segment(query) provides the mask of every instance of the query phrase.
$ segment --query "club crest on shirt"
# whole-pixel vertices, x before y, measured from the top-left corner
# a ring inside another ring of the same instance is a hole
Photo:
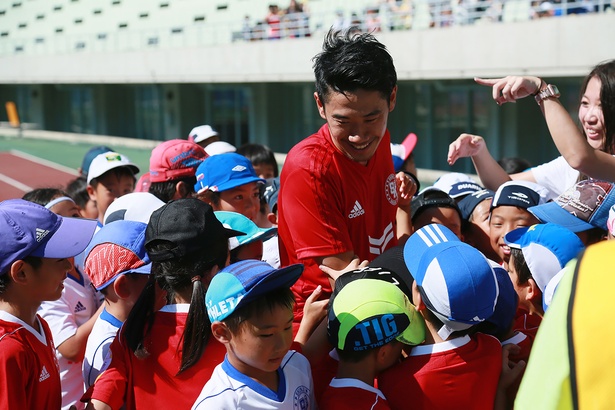
[[[293,398],[293,410],[306,410],[310,408],[309,389],[305,386],[301,385],[295,390]]]
[[[397,205],[398,201],[397,189],[396,188],[395,174],[391,173],[388,177],[385,183],[385,194],[388,201],[393,205]]]

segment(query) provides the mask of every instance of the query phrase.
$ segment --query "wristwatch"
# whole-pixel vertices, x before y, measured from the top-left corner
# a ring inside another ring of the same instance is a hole
[[[540,105],[543,100],[549,98],[559,98],[561,94],[557,86],[550,84],[548,84],[545,89],[539,91],[534,97],[538,105]]]

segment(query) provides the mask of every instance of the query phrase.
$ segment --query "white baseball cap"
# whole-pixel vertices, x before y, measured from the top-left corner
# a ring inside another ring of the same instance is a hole
[[[219,155],[220,154],[236,152],[236,147],[229,143],[224,141],[217,141],[205,146],[205,150],[209,156]]]
[[[135,174],[139,173],[140,169],[125,156],[116,152],[108,152],[97,155],[90,165],[87,178],[87,184],[90,184],[91,180],[99,177],[110,170],[118,167],[125,166],[127,167]]]
[[[213,129],[210,125],[202,125],[193,128],[189,133],[189,137],[193,139],[193,142],[198,143],[215,136],[218,136],[218,132]]]

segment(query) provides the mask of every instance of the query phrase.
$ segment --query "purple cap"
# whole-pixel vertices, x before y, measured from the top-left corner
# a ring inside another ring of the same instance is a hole
[[[0,249],[0,275],[6,273],[13,262],[29,256],[48,258],[63,258],[72,257],[80,253],[86,248],[92,237],[97,225],[96,220],[62,217],[35,203],[19,199],[13,199],[0,202],[0,232],[2,239],[2,245]]]

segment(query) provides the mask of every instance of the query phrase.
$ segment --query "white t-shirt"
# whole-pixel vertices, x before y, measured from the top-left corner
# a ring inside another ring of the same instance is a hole
[[[38,312],[47,322],[51,330],[56,348],[56,355],[59,363],[62,388],[62,409],[67,409],[72,405],[76,405],[78,409],[84,409],[84,404],[79,401],[84,392],[81,362],[72,362],[62,356],[57,349],[66,340],[76,334],[77,328],[91,318],[98,308],[98,298],[88,276],[78,271],[81,277],[80,282],[69,275],[65,281],[61,297],[57,300],[43,302]]]
[[[87,342],[85,354],[82,366],[82,374],[86,391],[92,385],[100,373],[104,370],[103,365],[108,354],[110,344],[115,338],[119,329],[123,322],[116,318],[104,309],[95,322]]]
[[[563,156],[561,156],[551,161],[533,168],[530,168],[536,182],[546,188],[549,192],[546,200],[555,199],[569,188],[577,183],[580,173],[569,165],[566,161]]]
[[[223,363],[216,367],[210,380],[206,383],[192,408],[193,410],[202,409],[232,410],[240,408],[244,410],[254,409],[263,410],[275,409],[304,410],[316,408],[310,366],[308,360],[301,354],[291,350],[286,354],[278,371],[279,377],[278,391],[275,392],[241,373],[232,366],[226,356]]]
[[[275,235],[267,240],[263,242],[263,255],[262,260],[266,262],[272,266],[277,269],[280,268],[280,258],[278,241],[278,237],[279,236]]]

